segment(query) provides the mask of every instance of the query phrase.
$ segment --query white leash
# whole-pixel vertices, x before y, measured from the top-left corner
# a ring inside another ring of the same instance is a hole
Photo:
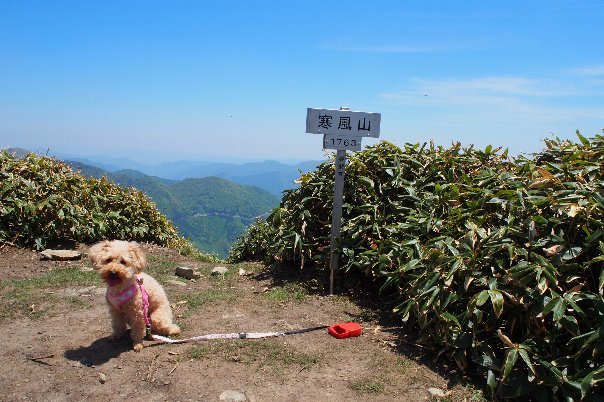
[[[317,327],[313,327],[289,331],[271,332],[251,332],[253,333],[240,332],[217,334],[202,335],[184,339],[173,339],[159,335],[151,334],[151,338],[157,342],[174,344],[220,339],[256,339],[280,336],[296,334],[328,328],[330,326],[321,326]]]

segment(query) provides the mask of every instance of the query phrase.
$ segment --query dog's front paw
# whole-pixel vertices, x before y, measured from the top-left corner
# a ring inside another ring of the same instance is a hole
[[[143,344],[141,343],[135,343],[133,347],[133,350],[136,352],[140,352],[143,348]]]

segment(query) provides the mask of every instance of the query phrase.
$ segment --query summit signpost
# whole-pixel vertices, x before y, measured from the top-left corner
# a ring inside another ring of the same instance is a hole
[[[360,151],[362,138],[367,137],[378,138],[380,133],[381,114],[351,111],[347,108],[333,109],[319,109],[307,108],[306,132],[313,134],[323,134],[323,149],[336,149],[334,187],[330,249],[330,294],[333,295],[335,273],[338,269],[339,257],[339,251],[345,170],[347,160],[346,150]]]

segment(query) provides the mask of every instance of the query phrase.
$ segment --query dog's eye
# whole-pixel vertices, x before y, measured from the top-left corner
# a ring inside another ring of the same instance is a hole
[[[106,257],[103,261],[104,264],[106,264],[110,263],[112,259],[109,257],[107,259]]]
[[[122,257],[123,258],[120,258],[119,262],[121,263],[119,264],[126,265],[127,265],[127,261]]]

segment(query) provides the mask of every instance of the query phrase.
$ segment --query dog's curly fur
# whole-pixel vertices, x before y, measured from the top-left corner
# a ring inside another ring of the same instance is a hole
[[[164,335],[174,335],[180,333],[180,328],[172,322],[172,311],[166,295],[160,284],[152,277],[142,272],[146,266],[146,258],[139,245],[133,242],[115,240],[113,241],[103,241],[92,246],[88,252],[93,266],[99,273],[108,286],[107,295],[116,295],[137,283],[137,274],[143,281],[143,286],[148,294],[149,304],[148,308],[152,333]],[[131,337],[133,341],[133,350],[140,351],[143,347],[143,342],[146,332],[146,326],[141,291],[137,289],[136,294],[118,309],[107,302],[111,318],[113,332],[111,339],[116,340],[123,336],[127,329],[128,325],[131,329]]]

